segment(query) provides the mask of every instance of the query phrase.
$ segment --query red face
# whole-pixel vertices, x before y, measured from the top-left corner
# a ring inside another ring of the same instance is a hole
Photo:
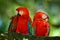
[[[48,17],[47,14],[46,14],[42,12],[37,12],[34,18],[35,19],[42,19],[48,21]]]
[[[16,9],[20,16],[21,14],[21,16],[24,15],[29,15],[29,12],[27,8],[23,7],[20,7]]]
[[[25,13],[22,11],[23,10],[19,11],[19,15],[21,15],[21,16]]]
[[[43,14],[42,16],[42,20],[43,18],[44,20],[48,21],[47,15],[45,14]]]

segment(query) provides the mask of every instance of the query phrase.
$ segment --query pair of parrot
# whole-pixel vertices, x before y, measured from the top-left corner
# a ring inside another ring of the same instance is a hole
[[[47,21],[49,19],[48,15],[43,12],[36,12],[35,16],[34,16],[33,23],[29,15],[29,10],[26,7],[20,7],[15,10],[17,11],[17,15],[16,16],[12,17],[12,19],[10,25],[9,26],[8,32],[16,32],[16,33],[25,34],[25,35],[32,35],[32,31],[35,33],[33,35],[36,35],[36,36],[48,36],[49,33],[50,27],[49,23]],[[32,28],[33,30],[31,30]],[[34,31],[33,31],[34,30]]]

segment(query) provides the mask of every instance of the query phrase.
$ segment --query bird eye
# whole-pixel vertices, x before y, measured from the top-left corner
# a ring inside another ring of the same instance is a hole
[[[19,11],[19,14],[22,15],[23,15],[23,11]]]
[[[42,16],[42,19],[46,19],[47,17],[44,13]]]

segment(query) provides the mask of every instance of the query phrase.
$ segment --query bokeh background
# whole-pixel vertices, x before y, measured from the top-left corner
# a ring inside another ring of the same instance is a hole
[[[49,34],[50,38],[52,35],[53,37],[56,36],[60,36],[60,0],[0,0],[0,33],[5,32],[3,33],[7,33],[8,32],[8,28],[11,20],[10,18],[15,15],[16,15],[16,8],[20,7],[21,6],[27,7],[29,9],[31,18],[33,19],[33,18],[35,14],[35,12],[41,10],[39,11],[43,11],[47,12],[50,18],[49,17],[49,22],[51,26],[50,27],[50,36]]]

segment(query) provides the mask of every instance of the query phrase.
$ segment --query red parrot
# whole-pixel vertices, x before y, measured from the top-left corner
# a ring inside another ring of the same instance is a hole
[[[48,15],[43,12],[36,12],[35,16],[34,17],[33,24],[32,22],[32,27],[34,30],[34,35],[39,36],[48,36],[50,29],[50,24],[47,22],[49,18]]]
[[[13,17],[11,23],[10,22],[9,32],[14,32],[22,34],[29,34],[30,32],[30,27],[32,20],[31,22],[31,18],[30,18],[28,9],[25,7],[20,7],[16,9],[17,13],[17,15]]]

